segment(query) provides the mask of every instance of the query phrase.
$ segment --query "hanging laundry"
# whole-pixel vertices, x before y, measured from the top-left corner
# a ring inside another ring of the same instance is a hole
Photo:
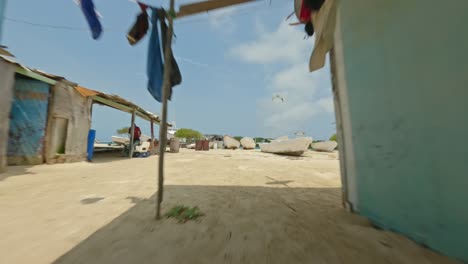
[[[84,14],[87,21],[91,30],[93,39],[98,39],[100,36],[102,32],[102,27],[97,14],[94,4],[92,0],[78,0],[82,10],[83,14]]]
[[[314,27],[312,21],[308,21],[305,25],[305,32],[306,32],[308,36],[312,36],[314,33]]]
[[[157,10],[153,8],[151,16],[151,22],[152,26],[151,33],[149,41],[149,45],[147,62],[147,66],[148,86],[147,88],[150,93],[158,102],[162,102],[162,95],[163,69],[163,65],[159,35],[158,26],[158,17]]]
[[[313,23],[316,31],[314,48],[309,62],[309,68],[310,72],[314,71],[321,68],[325,65],[326,58],[326,54],[332,49],[334,42],[334,36],[336,24],[337,16],[337,12],[338,0],[326,0],[323,6],[317,14],[313,18]]]
[[[148,20],[148,16],[146,12],[141,12],[137,17],[137,19],[135,23],[130,30],[127,35],[127,38],[130,44],[130,45],[134,45],[140,41],[146,34],[148,30],[149,26]]]
[[[294,11],[300,23],[305,24],[304,30],[310,38],[314,33],[314,26],[312,22],[312,16],[314,11],[312,7],[310,6],[316,7],[319,5],[318,4],[314,2],[315,3],[311,3],[311,1],[322,1],[320,0],[295,0],[294,3]]]
[[[138,1],[136,1],[139,6],[141,9],[143,13],[147,14],[147,11],[146,11],[148,7],[147,5]]]
[[[148,54],[147,66],[148,84],[148,90],[151,94],[158,102],[162,102],[162,90],[164,67],[158,28],[158,20],[161,28],[162,50],[164,54],[166,48],[170,49],[171,58],[170,62],[171,68],[170,81],[170,86],[168,98],[170,100],[172,96],[172,87],[181,83],[182,79],[179,67],[172,53],[171,47],[166,47],[167,25],[165,21],[166,12],[162,9],[152,8],[151,21],[152,26]]]
[[[325,0],[304,0],[304,2],[305,6],[311,9],[316,11],[320,10],[321,6],[324,4]]]
[[[173,54],[171,45],[169,46],[171,57],[171,69],[170,80],[171,88],[170,93],[168,98],[170,99],[172,95],[172,87],[176,86],[182,82],[182,78],[180,70],[178,65]],[[168,26],[167,25],[165,21],[166,14],[164,10],[163,9],[159,9],[158,13],[159,17],[161,31],[162,41],[163,53],[164,55],[166,49],[167,31]]]

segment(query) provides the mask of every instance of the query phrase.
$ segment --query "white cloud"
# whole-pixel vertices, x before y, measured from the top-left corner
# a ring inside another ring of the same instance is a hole
[[[318,103],[322,108],[324,111],[332,113],[334,112],[334,105],[333,98],[331,97],[327,98],[323,98],[318,101]]]
[[[331,86],[328,67],[311,74],[308,69],[308,62],[313,46],[313,40],[303,40],[304,34],[301,27],[293,27],[284,22],[279,25],[277,29],[271,32],[266,31],[260,32],[256,39],[239,45],[230,50],[230,55],[238,58],[244,62],[258,64],[269,65],[283,68],[273,72],[271,77],[265,81],[266,88],[264,96],[258,101],[258,115],[265,128],[265,133],[271,136],[278,136],[306,130],[311,127],[314,119],[327,114],[333,113],[333,101],[331,97]],[[279,94],[285,101],[273,100],[272,96]],[[256,29],[263,29],[262,25],[257,25]]]
[[[239,58],[244,61],[252,63],[272,63],[279,62],[298,63],[307,60],[313,46],[313,42],[309,39],[305,40],[303,39],[305,34],[302,30],[302,27],[290,26],[287,22],[283,22],[279,26],[277,30],[273,32],[260,32],[259,37],[253,41],[241,44],[238,46],[231,49],[230,54]],[[256,28],[262,28],[262,26],[257,24]]]
[[[221,9],[218,10],[212,11],[208,13],[209,17],[209,22],[211,27],[218,30],[222,30],[224,32],[231,33],[235,30],[236,26],[235,22],[232,18],[232,15],[236,13],[236,11],[235,7],[230,7]]]

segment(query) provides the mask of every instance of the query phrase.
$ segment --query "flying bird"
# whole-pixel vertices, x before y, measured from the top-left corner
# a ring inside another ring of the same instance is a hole
[[[279,94],[275,94],[272,98],[272,101],[275,101],[275,99],[281,100],[282,103],[284,103],[284,98],[280,95]]]

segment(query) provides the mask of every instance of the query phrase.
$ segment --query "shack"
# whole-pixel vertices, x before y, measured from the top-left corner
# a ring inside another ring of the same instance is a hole
[[[90,130],[92,109],[93,104],[102,104],[123,111],[132,113],[132,125],[136,115],[151,122],[152,137],[154,141],[153,123],[160,124],[160,119],[157,115],[147,111],[133,103],[116,95],[112,95],[82,87],[62,77],[27,67],[9,58],[0,56],[0,90],[2,94],[0,101],[0,172],[4,171],[7,165],[35,165],[45,163],[51,164],[58,163],[84,161],[88,155],[88,134]]]

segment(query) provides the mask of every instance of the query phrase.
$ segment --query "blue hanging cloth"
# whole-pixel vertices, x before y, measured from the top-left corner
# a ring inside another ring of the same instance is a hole
[[[98,39],[100,36],[102,32],[102,27],[100,21],[99,21],[97,12],[96,12],[94,4],[92,0],[81,0],[80,3],[83,14],[84,14],[87,21],[91,30],[93,39]]]
[[[147,62],[147,66],[148,86],[147,88],[150,93],[158,102],[162,102],[162,93],[163,73],[164,71],[162,58],[160,41],[158,27],[158,18],[157,9],[152,9],[151,21],[152,25],[151,34],[149,41],[149,45]]]

